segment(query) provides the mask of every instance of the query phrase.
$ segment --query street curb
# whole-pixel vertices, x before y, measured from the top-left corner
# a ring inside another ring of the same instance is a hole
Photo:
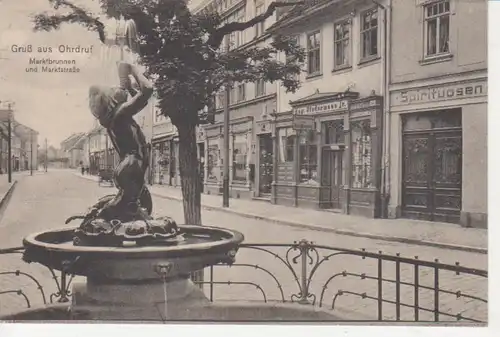
[[[8,204],[16,186],[18,181],[16,180],[14,180],[11,184],[10,186],[3,196],[1,197],[0,202],[0,221],[3,216],[3,212]]]
[[[269,218],[265,217],[224,208],[204,205],[202,205],[202,208],[208,210],[214,210],[240,216],[247,218],[266,221],[282,225],[299,228],[304,228],[317,231],[323,231],[348,236],[359,237],[383,241],[404,243],[408,244],[432,247],[453,250],[468,252],[482,254],[487,254],[487,248],[483,248],[459,245],[415,239],[408,238],[357,232],[352,231],[305,224],[296,222]],[[161,195],[160,193],[151,192],[151,194],[161,198],[182,202],[182,199],[177,197]]]
[[[218,211],[251,219],[260,220],[282,225],[298,228],[334,233],[340,235],[364,238],[390,242],[395,242],[421,246],[425,246],[443,249],[461,251],[486,255],[488,253],[488,249],[484,248],[452,244],[400,237],[359,232],[333,228],[324,227],[315,225],[310,225],[296,222],[277,219],[268,218],[261,216],[233,210],[221,207],[202,205],[202,208],[206,210]],[[151,191],[151,194],[160,198],[182,202],[184,199],[177,197],[164,195]],[[94,181],[89,177],[74,174],[83,179]]]

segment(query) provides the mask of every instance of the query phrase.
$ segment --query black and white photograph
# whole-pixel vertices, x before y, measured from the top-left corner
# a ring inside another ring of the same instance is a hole
[[[489,180],[488,43],[489,2],[485,0],[0,0],[0,324],[50,323],[70,327],[76,323],[150,324],[303,324],[327,326],[486,327],[493,321],[488,284],[489,192],[495,189]]]

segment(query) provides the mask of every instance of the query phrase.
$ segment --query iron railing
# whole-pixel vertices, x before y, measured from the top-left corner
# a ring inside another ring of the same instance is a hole
[[[229,300],[258,300],[266,302],[289,302],[320,307],[326,310],[346,310],[359,319],[360,315],[366,320],[381,321],[405,321],[424,322],[457,321],[479,323],[487,323],[487,271],[463,266],[458,263],[446,264],[437,260],[431,261],[421,260],[417,256],[410,258],[378,252],[370,252],[364,249],[356,250],[319,245],[303,240],[290,244],[242,244],[233,265],[217,265],[207,268],[203,282],[194,281],[204,288],[210,301]],[[44,288],[34,275],[16,269],[15,271],[0,271],[0,295],[17,294],[25,298],[27,306],[31,306],[30,299],[23,289],[2,289],[2,277],[9,276],[24,277],[31,281],[41,296],[43,305],[48,303]],[[55,281],[56,289],[49,297],[49,302],[68,302],[71,296],[70,288],[73,277],[62,272],[59,277],[50,269],[51,278]],[[0,255],[22,253],[22,248],[0,249]],[[248,291],[248,286],[255,291]]]

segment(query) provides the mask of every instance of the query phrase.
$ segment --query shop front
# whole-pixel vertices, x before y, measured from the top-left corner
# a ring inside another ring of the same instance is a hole
[[[382,114],[382,98],[375,95],[360,99],[358,93],[317,93],[290,103],[293,111],[278,114],[273,127],[275,153],[272,196],[272,202],[292,206],[335,210],[347,214],[353,214],[371,217],[378,217],[380,213],[380,173],[382,130],[381,120]]]
[[[271,199],[273,177],[274,167],[273,168],[274,148],[273,144],[274,139],[272,127],[274,127],[273,121],[268,114],[262,116],[262,118],[256,122],[256,128],[255,132],[257,139],[256,144],[257,148],[256,163],[255,167],[251,168],[251,174],[254,178],[255,186],[255,196],[268,199]]]
[[[485,75],[468,78],[457,78],[430,84],[396,89],[391,92],[391,194],[389,211],[390,216],[461,224],[468,227],[486,227],[487,220],[487,80]]]
[[[230,197],[235,198],[248,198],[252,197],[253,178],[251,174],[251,165],[253,165],[251,158],[253,142],[252,131],[253,117],[244,117],[232,120],[230,125],[229,144],[229,169]],[[206,174],[204,191],[208,194],[222,194],[224,153],[224,140],[222,123],[218,123],[210,126],[205,126],[204,131],[206,139],[206,168],[205,170]]]
[[[152,183],[162,185],[175,186],[179,185],[177,180],[177,156],[178,142],[175,141],[174,136],[165,136],[167,137],[157,138],[152,140],[152,156],[151,160],[152,164]]]

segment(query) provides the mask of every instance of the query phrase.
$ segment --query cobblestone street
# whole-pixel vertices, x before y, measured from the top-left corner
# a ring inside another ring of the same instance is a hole
[[[55,171],[20,179],[0,222],[0,248],[21,246],[23,237],[33,232],[64,227],[64,220],[69,216],[81,213],[99,197],[114,192],[115,188],[100,186],[95,182],[76,177],[72,171]],[[203,210],[203,224],[238,230],[244,234],[246,244],[289,244],[304,239],[315,244],[346,249],[365,249],[370,252],[381,252],[391,255],[399,254],[404,257],[430,261],[437,259],[443,263],[483,269],[487,269],[487,255],[357,237],[340,235],[334,233],[280,225],[272,222],[247,218],[224,212]],[[292,258],[298,255],[297,251],[290,252],[288,261],[286,255],[288,247],[265,247],[266,251],[242,247],[236,257],[236,266],[214,266],[213,280],[220,283],[214,284],[213,295],[214,300],[240,299],[245,300],[264,300],[283,300],[290,301],[293,295],[299,295],[298,281],[284,262],[289,261],[299,279],[301,271],[300,259],[294,263]],[[369,277],[377,277],[377,260],[349,255],[334,255],[319,267],[311,279],[309,292],[314,295],[308,299],[318,304],[321,300],[324,308],[331,308],[333,300],[340,289],[345,293],[337,297],[334,310],[345,312],[356,319],[377,319],[377,301],[369,297],[377,297],[378,283]],[[450,294],[441,294],[439,308],[443,312],[471,317],[480,320],[487,320],[487,304],[462,295],[468,294],[487,299],[487,279],[444,271],[439,274],[439,288],[450,290]],[[32,306],[43,304],[43,298],[36,284],[26,276],[1,273],[14,272],[18,269],[34,276],[44,289],[46,302],[50,302],[50,294],[57,291],[51,273],[42,266],[25,264],[18,253],[0,256],[0,291],[23,289]],[[154,215],[169,215],[181,224],[183,219],[181,202],[154,197]],[[0,295],[0,315],[26,307],[24,296],[15,293]],[[422,288],[418,294],[419,306],[433,310],[435,291]],[[433,269],[421,267],[417,272],[420,284],[433,287],[435,281]],[[401,304],[413,305],[415,300],[414,288],[403,284],[400,289]],[[413,282],[415,278],[415,267],[401,263],[399,277],[402,282]],[[322,248],[310,252],[313,263],[307,264],[308,272],[325,256],[335,252]],[[385,261],[382,265],[384,279],[393,279],[397,276],[395,262]],[[385,300],[394,301],[397,287],[384,281],[382,291]],[[396,312],[394,304],[383,303],[383,319],[395,319]],[[402,320],[412,320],[415,313],[413,309],[402,307],[400,315]],[[420,319],[433,320],[433,314],[422,309],[419,313]],[[207,268],[204,281],[210,281],[210,274]],[[340,273],[332,282],[327,282],[330,277]],[[440,316],[442,320],[456,320]],[[205,288],[210,295],[210,289],[207,284]]]

